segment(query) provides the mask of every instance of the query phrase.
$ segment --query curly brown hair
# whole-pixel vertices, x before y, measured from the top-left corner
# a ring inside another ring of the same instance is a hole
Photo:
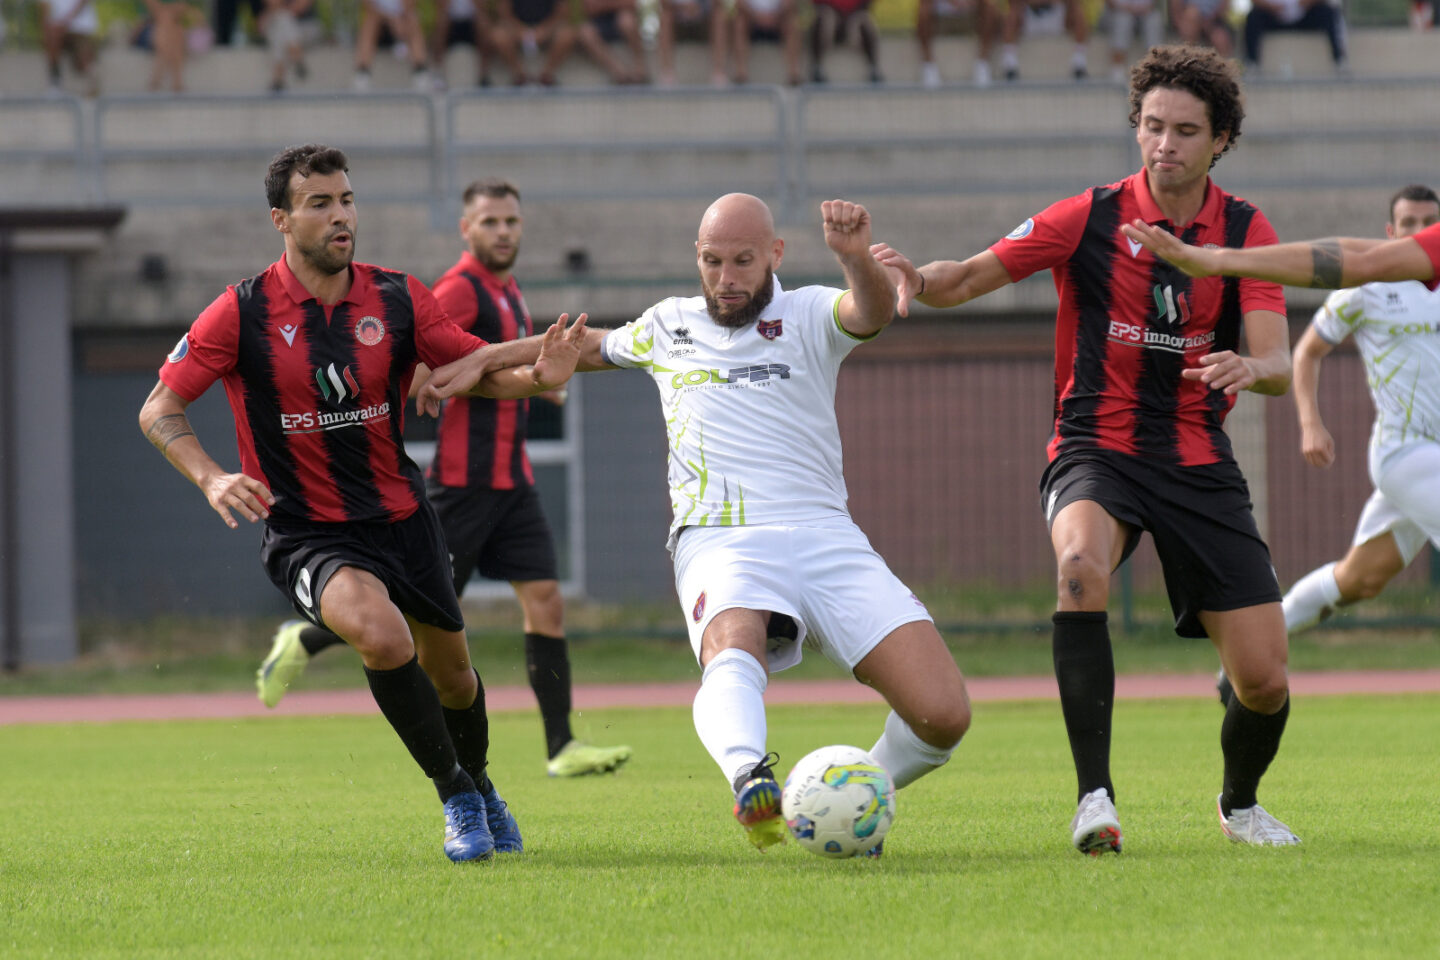
[[[1155,47],[1132,68],[1130,75],[1130,126],[1138,129],[1142,100],[1152,90],[1158,88],[1176,89],[1188,92],[1206,104],[1213,135],[1229,133],[1225,145],[1212,161],[1212,167],[1219,157],[1234,147],[1240,136],[1244,114],[1244,101],[1235,67],[1211,48],[1187,44]]]

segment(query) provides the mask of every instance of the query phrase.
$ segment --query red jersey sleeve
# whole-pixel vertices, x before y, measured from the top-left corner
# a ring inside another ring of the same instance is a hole
[[[452,271],[445,274],[438,280],[433,288],[433,294],[445,314],[461,329],[468,331],[471,327],[478,310],[478,305],[474,286],[459,273]]]
[[[1242,314],[1254,311],[1271,311],[1285,315],[1287,311],[1282,284],[1243,277],[1240,281],[1240,305]],[[1256,209],[1247,231],[1244,247],[1275,245],[1279,240],[1272,226],[1262,212]]]
[[[1022,223],[989,249],[997,255],[1014,283],[1039,271],[1052,268],[1068,260],[1078,247],[1092,205],[1092,193],[1088,190],[1082,194],[1059,201]]]
[[[408,277],[408,283],[415,316],[416,346],[419,359],[429,367],[435,369],[469,354],[486,345],[486,341],[464,331],[451,320],[433,294],[421,283],[413,277]]]
[[[213,383],[231,371],[237,361],[239,333],[239,310],[234,288],[230,286],[198,316],[189,330],[168,356],[159,373],[160,380],[168,387],[189,401],[197,400]]]
[[[1412,236],[1429,258],[1432,265],[1431,281],[1440,280],[1440,224],[1432,224]]]

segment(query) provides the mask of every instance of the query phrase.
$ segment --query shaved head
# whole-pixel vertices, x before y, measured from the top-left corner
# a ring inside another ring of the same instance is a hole
[[[731,193],[717,199],[706,211],[700,223],[698,242],[746,241],[767,249],[775,240],[775,228],[772,214],[768,206],[756,196],[742,193]]]
[[[723,326],[739,328],[754,322],[773,297],[773,270],[780,265],[785,244],[776,236],[773,217],[768,206],[756,196],[733,192],[721,197],[709,206],[701,220],[696,244],[697,258],[708,311],[712,319]]]

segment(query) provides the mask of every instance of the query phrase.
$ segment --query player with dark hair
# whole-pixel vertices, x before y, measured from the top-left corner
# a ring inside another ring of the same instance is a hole
[[[314,144],[284,150],[271,162],[265,181],[272,223],[285,239],[285,254],[261,274],[230,287],[204,310],[168,357],[138,419],[146,436],[185,477],[196,484],[228,527],[265,520],[260,557],[272,581],[308,621],[329,627],[360,653],[376,704],[439,793],[446,819],[445,853],[454,861],[477,860],[523,848],[518,826],[487,774],[488,728],[483,688],[471,663],[439,524],[423,492],[423,478],[401,445],[403,403],[417,363],[440,365],[467,356],[481,372],[475,390],[492,397],[523,397],[553,388],[569,379],[585,327],[583,314],[567,331],[564,316],[545,334],[533,365],[518,365],[516,345],[489,345],[451,323],[423,284],[404,274],[353,261],[357,232],[356,206],[342,151]],[[228,473],[204,451],[189,423],[185,409],[218,380],[223,380],[236,425],[242,472]]]
[[[1273,284],[1244,281],[1194,282],[1125,239],[1119,227],[1136,217],[1199,242],[1247,246],[1274,243],[1274,232],[1259,209],[1213,184],[1207,172],[1239,137],[1244,110],[1234,67],[1210,49],[1157,46],[1131,70],[1130,107],[1144,168],[1127,179],[1060,201],[1022,224],[989,249],[963,262],[938,261],[919,268],[883,243],[874,249],[877,259],[892,270],[904,315],[912,298],[937,308],[958,305],[1044,269],[1052,270],[1060,303],[1057,319],[1054,423],[1040,492],[1058,568],[1052,654],[1078,782],[1078,803],[1070,838],[1082,853],[1118,852],[1123,844],[1110,769],[1114,666],[1106,614],[1110,576],[1149,530],[1162,565],[1178,634],[1211,638],[1238,690],[1220,729],[1225,771],[1218,806],[1222,830],[1235,841],[1267,845],[1297,843],[1295,835],[1257,803],[1257,785],[1277,751],[1288,713],[1287,638],[1269,553],[1252,516],[1249,492],[1221,425],[1241,390],[1281,395],[1289,384],[1288,337],[1282,291]],[[1250,355],[1237,353],[1243,331]]]
[[[552,776],[570,776],[614,770],[631,757],[629,746],[601,747],[575,739],[570,726],[571,678],[553,538],[541,506],[525,444],[529,400],[460,396],[449,399],[442,414],[434,457],[427,473],[427,496],[434,507],[450,551],[453,585],[458,595],[477,569],[485,578],[510,581],[522,609],[527,675],[540,707],[547,747],[547,772]],[[476,180],[464,189],[459,231],[468,248],[432,290],[447,315],[463,329],[490,343],[508,342],[531,335],[531,319],[512,270],[520,250],[524,227],[518,187],[501,179]],[[269,708],[276,705],[316,652],[343,641],[324,628],[297,619],[282,624],[256,676],[258,696]],[[563,404],[564,390],[539,395]],[[422,366],[415,376],[420,383],[428,373]]]
[[[875,552],[848,513],[834,396],[840,363],[853,349],[881,332],[893,318],[895,293],[869,253],[870,221],[864,206],[837,200],[821,204],[824,240],[841,265],[849,290],[814,285],[785,290],[774,274],[785,252],[767,204],[750,194],[729,194],[714,201],[701,219],[695,251],[703,296],[665,299],[621,329],[586,333],[580,369],[642,369],[659,390],[669,437],[670,537],[676,588],[703,679],[692,708],[695,729],[733,791],[733,813],[759,849],[785,839],[774,754],[768,753],[764,694],[770,673],[799,663],[804,648],[814,649],[881,694],[892,708],[871,754],[901,788],[946,763],[970,724],[970,709],[962,675],[924,607]],[[417,399],[423,410],[473,382],[474,362],[463,360],[434,372]]]

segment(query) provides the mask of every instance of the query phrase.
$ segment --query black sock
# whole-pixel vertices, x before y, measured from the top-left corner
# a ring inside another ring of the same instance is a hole
[[[302,628],[299,637],[300,643],[308,655],[312,656],[331,646],[342,644],[346,641],[326,628],[310,624]]]
[[[477,671],[476,676],[477,690],[474,702],[468,707],[461,709],[441,708],[459,764],[470,776],[481,793],[488,793],[493,787],[486,774],[489,740],[484,688]]]
[[[1227,817],[1233,809],[1244,809],[1254,806],[1259,782],[1276,754],[1287,722],[1290,705],[1289,696],[1280,710],[1270,715],[1260,714],[1244,706],[1237,697],[1231,696],[1221,728],[1221,745],[1224,758],[1224,777],[1220,808]]]
[[[526,632],[525,637],[525,654],[529,683],[538,701],[544,727],[548,757],[553,758],[573,737],[569,719],[571,708],[571,675],[565,638]]]
[[[1101,787],[1106,789],[1113,802],[1115,797],[1109,766],[1115,673],[1106,612],[1056,612],[1052,617],[1053,629],[1052,653],[1062,709],[1077,774],[1079,798]]]
[[[409,662],[398,668],[387,670],[364,669],[373,696],[383,714],[427,777],[431,777],[443,803],[458,793],[473,791],[476,785],[459,765],[446,725],[439,699],[433,684],[418,663],[418,658],[412,656]]]

